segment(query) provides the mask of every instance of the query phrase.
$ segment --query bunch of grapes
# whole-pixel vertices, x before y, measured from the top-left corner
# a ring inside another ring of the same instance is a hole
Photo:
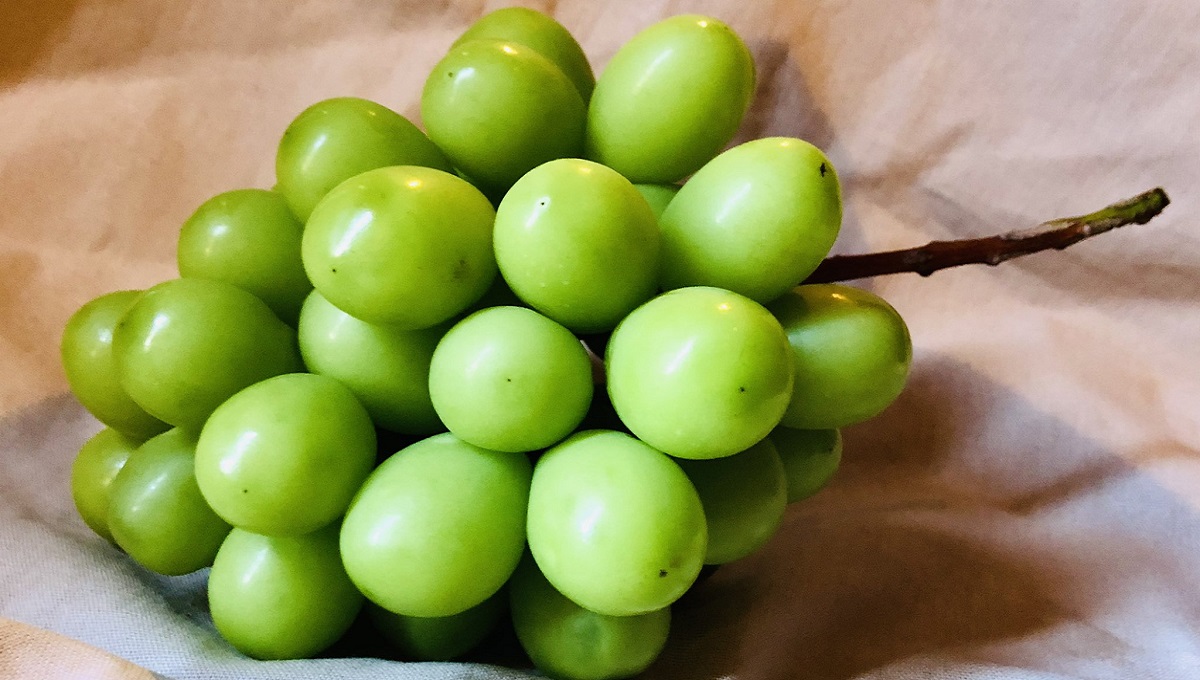
[[[616,678],[649,666],[666,643],[671,605],[695,583],[703,567],[737,560],[760,548],[780,525],[787,504],[815,493],[832,476],[841,456],[840,428],[875,416],[902,390],[911,359],[910,335],[895,310],[871,293],[839,285],[800,285],[833,246],[842,219],[838,174],[820,150],[797,138],[767,138],[728,148],[754,92],[754,63],[744,43],[726,24],[705,16],[676,16],[643,30],[619,50],[598,80],[568,30],[541,13],[513,8],[486,15],[466,31],[429,75],[420,103],[427,134],[394,111],[360,98],[317,102],[290,123],[278,147],[275,189],[229,191],[206,201],[182,227],[178,244],[179,279],[93,299],[72,316],[63,335],[63,362],[72,391],[107,428],[85,444],[72,469],[73,498],[87,525],[150,570],[176,576],[211,566],[207,594],[215,627],[234,647],[255,658],[274,659],[314,656],[342,637],[361,612],[409,658],[450,659],[475,647],[507,612],[522,647],[540,670],[562,678]]]

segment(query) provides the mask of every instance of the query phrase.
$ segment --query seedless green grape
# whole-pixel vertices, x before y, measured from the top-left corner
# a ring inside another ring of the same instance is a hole
[[[289,124],[281,139],[276,158],[277,190],[284,196],[295,215],[302,221],[307,221],[314,207],[326,194],[343,181],[368,170],[396,165],[418,165],[452,172],[452,166],[439,149],[414,125],[401,115],[377,103],[355,97],[338,97],[313,104]]]
[[[113,349],[123,389],[144,409],[165,422],[198,429],[216,407],[240,389],[269,377],[302,369],[294,331],[281,321],[261,299],[228,283],[199,279],[175,279],[156,285],[135,302],[113,331]]]
[[[306,534],[331,523],[341,516],[375,463],[375,431],[368,414],[349,390],[334,379],[312,374],[290,374],[269,379],[242,390],[220,406],[203,426],[196,449],[195,473],[199,487],[210,505],[232,525],[257,533],[272,535]]]
[[[525,543],[525,520],[531,470],[528,458],[520,454],[493,452],[473,446],[448,433],[427,438],[392,455],[371,474],[345,515],[340,539],[341,553],[349,576],[371,601],[399,615],[427,617],[450,616],[480,604],[501,588],[517,565]]]
[[[456,45],[434,68],[424,87],[420,110],[430,136],[462,172],[492,195],[499,195],[529,170],[551,159],[579,156],[582,149],[586,105],[573,83],[555,64],[531,48],[516,43],[491,40],[474,40]]]
[[[593,392],[591,364],[582,345],[567,329],[532,310],[520,307],[494,307],[475,313],[452,327],[435,349],[429,371],[429,391],[436,411],[451,432],[466,442],[496,451],[523,452],[547,447],[567,436],[585,417]]]
[[[781,524],[786,506],[788,486],[784,468],[773,444],[768,440],[763,440],[746,450],[735,455],[713,460],[680,460],[680,465],[697,490],[703,505],[708,528],[708,545],[705,564],[724,564],[747,556],[767,542]]]
[[[97,534],[110,542],[114,541],[108,526],[108,512],[112,483],[132,453],[141,443],[110,428],[105,428],[88,440],[79,451],[73,463],[71,473],[71,492],[75,506],[84,522]]]
[[[302,257],[306,272],[321,295],[338,308],[364,321],[411,329],[427,328],[449,320],[480,298],[490,286],[497,273],[492,244],[492,226],[495,214],[486,197],[464,180],[439,170],[412,166],[380,168],[358,175],[331,191],[314,210],[303,234]]]
[[[64,329],[61,345],[61,357],[64,370],[71,391],[85,408],[102,423],[133,438],[144,439],[169,429],[169,425],[149,414],[131,398],[122,385],[113,346],[114,329],[129,309],[142,295],[142,291],[117,291],[100,296],[85,304],[70,317]]]
[[[635,183],[669,183],[679,181],[697,170],[732,139],[748,107],[754,91],[754,66],[752,56],[740,38],[724,23],[708,16],[682,15],[666,19],[643,30],[619,49],[601,73],[590,101],[587,120],[587,157],[613,168]]]
[[[864,421],[876,415],[893,402],[904,388],[912,358],[911,338],[904,320],[888,303],[870,292],[839,284],[802,285],[770,305],[770,309],[783,325],[793,351],[796,370],[794,393],[781,423],[789,427],[811,429],[835,428]]]
[[[379,427],[401,433],[424,436],[445,430],[433,407],[429,394],[429,368],[434,349],[446,329],[445,325],[417,330],[407,330],[383,324],[371,324],[355,318],[332,305],[319,292],[313,291],[302,308],[298,326],[299,347],[305,364],[311,372],[336,379],[352,391]]]
[[[108,525],[115,542],[136,561],[150,570],[167,575],[187,574],[210,565],[230,528],[206,503],[197,486],[194,471],[195,434],[176,428],[148,440],[133,452],[112,482],[108,510]]]
[[[661,216],[664,249],[661,281],[665,289],[700,285],[726,288],[765,304],[782,295],[809,275],[827,254],[839,233],[842,213],[839,181],[832,165],[820,150],[803,140],[791,138],[767,138],[748,142],[726,151],[708,163],[686,183]]]
[[[657,293],[659,232],[652,209],[629,181],[611,169],[583,159],[559,159],[544,164],[528,172],[507,193],[497,210],[494,239],[497,263],[505,280],[520,298],[539,311],[576,332],[589,333],[611,330],[625,315]]]
[[[452,48],[473,40],[499,40],[529,47],[553,63],[571,80],[584,102],[589,99],[595,84],[595,79],[590,65],[581,47],[568,30],[551,17],[535,10],[521,7],[507,7],[490,12],[473,23],[456,41]]]
[[[605,353],[608,393],[619,416],[635,435],[661,451],[680,458],[703,459],[732,455],[760,441],[778,424],[792,394],[793,372],[790,346],[780,325],[761,305],[729,291],[704,287],[682,289],[659,296],[631,313],[613,332]]]
[[[303,226],[290,211],[282,195],[276,192],[257,189],[243,189],[222,193],[206,201],[182,226],[177,248],[177,258],[180,275],[186,278],[203,278],[225,281],[254,294],[268,304],[281,319],[294,325],[305,297],[312,288],[301,263],[300,248]]]
[[[208,581],[209,605],[214,624],[223,637],[244,654],[260,659],[291,659],[311,657],[328,647],[347,631],[361,608],[364,599],[346,575],[338,551],[338,529],[336,525],[302,536],[272,537],[234,529],[225,540],[216,556]]]
[[[769,435],[782,461],[787,478],[788,490],[787,499],[790,503],[810,497],[826,485],[838,469],[842,457],[843,443],[841,432],[837,429],[803,430],[780,426]]]
[[[671,616],[668,608],[631,616],[609,616],[585,609],[562,595],[542,575],[533,560],[526,558],[514,575],[509,588],[513,622],[520,643],[540,671],[553,677],[568,680],[612,680],[631,677],[645,670],[660,654],[667,641]]]
[[[676,463],[662,453],[624,433],[596,430],[578,433],[547,451],[537,462],[530,494],[528,517],[528,544],[539,568],[556,589],[584,608],[610,616],[631,616],[663,609],[680,597],[695,580],[704,560],[707,536],[703,509],[694,487]]]

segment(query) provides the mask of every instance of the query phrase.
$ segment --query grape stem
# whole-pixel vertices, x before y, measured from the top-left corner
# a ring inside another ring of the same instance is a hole
[[[1062,250],[1084,239],[1132,224],[1145,224],[1163,211],[1170,201],[1163,188],[1156,188],[1087,215],[1050,220],[1034,228],[981,238],[931,242],[916,248],[865,254],[832,256],[825,259],[803,283],[825,283],[851,280],[896,273],[913,272],[926,276],[943,269],[968,264],[986,264],[994,266],[1010,259],[1050,249]]]

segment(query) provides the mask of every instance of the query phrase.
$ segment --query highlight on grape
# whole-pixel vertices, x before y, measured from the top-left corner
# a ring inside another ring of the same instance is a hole
[[[291,659],[318,655],[361,621],[405,659],[460,659],[501,625],[509,625],[535,667],[552,677],[582,680],[629,677],[651,665],[667,642],[672,604],[694,585],[703,567],[745,558],[771,539],[789,505],[817,493],[835,473],[842,455],[840,428],[876,416],[902,391],[913,354],[907,327],[891,306],[870,292],[835,284],[800,285],[830,251],[843,217],[838,175],[825,153],[799,138],[759,138],[727,149],[755,92],[754,60],[740,37],[719,19],[691,14],[669,18],[631,37],[596,79],[581,47],[561,24],[533,9],[507,8],[483,16],[449,48],[420,93],[425,131],[379,103],[348,97],[320,101],[299,114],[281,135],[273,190],[236,188],[205,201],[179,230],[177,280],[96,297],[71,316],[62,336],[62,361],[72,392],[106,428],[82,446],[72,469],[72,497],[85,524],[147,569],[174,576],[209,567],[208,598],[215,627],[232,646],[255,659]]]

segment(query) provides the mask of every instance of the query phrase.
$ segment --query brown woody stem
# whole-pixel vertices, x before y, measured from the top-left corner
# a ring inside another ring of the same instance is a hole
[[[1170,201],[1164,189],[1156,188],[1088,215],[1052,220],[1034,228],[981,238],[950,241],[935,241],[916,248],[859,255],[832,256],[825,259],[803,283],[822,283],[843,281],[896,273],[915,272],[925,277],[939,270],[967,264],[987,264],[993,266],[1010,259],[1050,249],[1063,249],[1085,239],[1123,226],[1146,223],[1163,211]]]

